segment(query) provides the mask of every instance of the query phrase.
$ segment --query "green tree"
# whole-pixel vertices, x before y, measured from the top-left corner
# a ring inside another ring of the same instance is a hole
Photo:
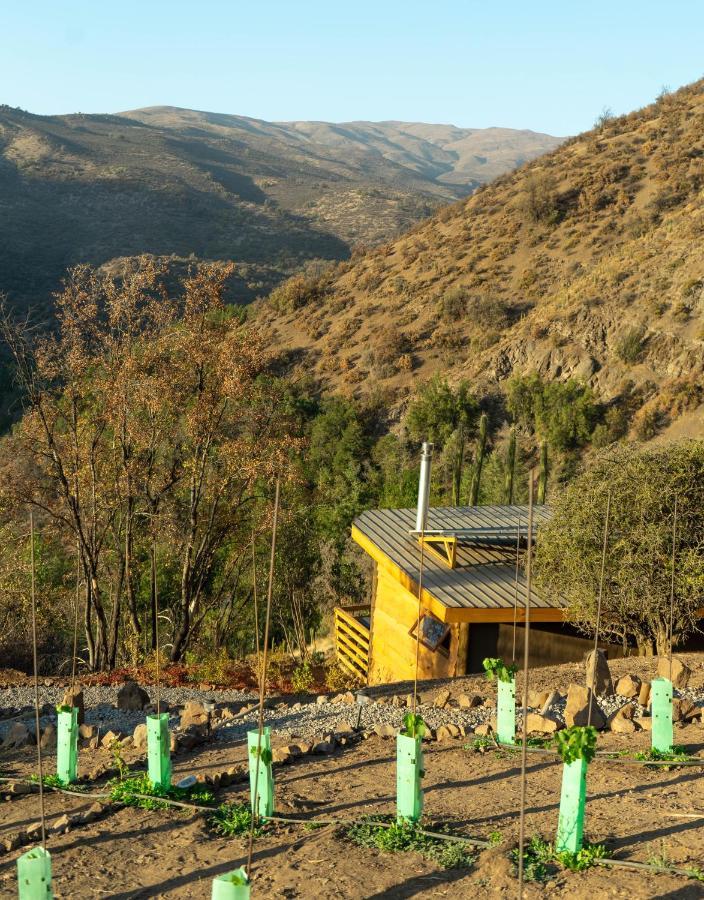
[[[673,521],[675,497],[678,510],[674,573],[674,643],[679,642],[698,628],[697,611],[704,603],[704,442],[689,442],[644,450],[619,445],[602,452],[591,467],[572,482],[554,502],[552,520],[539,530],[536,555],[537,585],[547,595],[565,597],[570,620],[587,633],[594,633],[602,557],[602,546],[607,495],[611,491],[611,513],[605,564],[601,633],[624,642],[633,641],[644,650],[655,645],[660,655],[669,651],[670,598],[673,572]]]

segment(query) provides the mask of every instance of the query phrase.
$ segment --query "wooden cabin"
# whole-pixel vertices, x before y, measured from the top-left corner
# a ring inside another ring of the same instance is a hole
[[[418,678],[427,679],[481,672],[485,656],[513,659],[514,615],[517,619],[515,658],[523,658],[523,626],[527,586],[523,564],[527,542],[528,507],[512,506],[429,508],[422,536],[418,533],[416,509],[384,509],[364,512],[353,522],[352,538],[373,560],[374,575],[370,605],[335,608],[335,633],[339,663],[369,685],[414,678],[416,662],[419,582],[422,582]],[[543,596],[533,588],[531,594],[531,666],[581,660],[593,643],[565,624],[561,599]],[[534,508],[535,530],[550,516],[547,507]]]

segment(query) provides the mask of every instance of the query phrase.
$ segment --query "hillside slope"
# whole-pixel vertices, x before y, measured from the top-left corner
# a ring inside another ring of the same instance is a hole
[[[551,378],[573,376],[588,381],[607,399],[620,398],[631,413],[644,404],[637,426],[651,437],[686,411],[702,426],[694,411],[704,394],[704,82],[698,82],[635,113],[608,121],[516,171],[502,176],[464,201],[444,209],[397,240],[339,267],[334,276],[292,293],[281,290],[259,312],[272,329],[273,340],[329,386],[361,392],[382,387],[402,398],[415,380],[439,371],[473,380],[479,390],[493,390],[513,374],[536,370]]]
[[[353,245],[388,239],[446,202],[464,194],[496,173],[554,146],[558,138],[494,128],[486,132],[439,126],[407,126],[357,124],[352,128],[318,123],[277,124],[239,117],[160,107],[113,115],[40,116],[0,106],[0,288],[21,301],[37,300],[56,290],[67,267],[83,261],[99,264],[145,252],[165,256],[233,259],[242,263],[236,299],[245,300],[268,291],[279,279],[312,259],[337,260],[347,258]]]

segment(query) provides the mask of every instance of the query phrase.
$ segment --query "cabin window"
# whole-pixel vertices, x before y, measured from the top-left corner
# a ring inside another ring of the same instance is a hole
[[[420,643],[428,649],[434,652],[438,652],[449,656],[451,635],[451,631],[450,626],[429,613],[423,613],[420,618]],[[416,640],[418,625],[417,622],[411,629],[409,633]]]

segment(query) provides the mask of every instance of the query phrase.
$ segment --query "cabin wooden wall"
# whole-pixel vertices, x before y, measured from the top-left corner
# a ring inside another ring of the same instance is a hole
[[[371,638],[371,661],[369,675],[369,685],[414,678],[416,662],[416,639],[408,633],[416,622],[418,614],[418,598],[381,568],[377,567],[376,588],[372,605]],[[439,651],[432,651],[421,644],[419,649],[418,672],[419,679],[447,677],[456,673],[459,627],[452,625],[449,656]]]

